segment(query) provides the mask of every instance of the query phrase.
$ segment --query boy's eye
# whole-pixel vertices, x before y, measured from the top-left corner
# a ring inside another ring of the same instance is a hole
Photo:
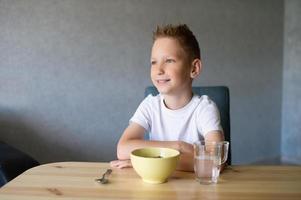
[[[151,61],[151,65],[155,65],[156,63],[156,61]]]
[[[166,63],[172,63],[176,61],[172,59],[166,59]]]

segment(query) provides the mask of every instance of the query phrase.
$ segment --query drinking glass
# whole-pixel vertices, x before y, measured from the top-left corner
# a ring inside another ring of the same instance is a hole
[[[196,180],[202,184],[208,184],[217,183],[219,177],[221,166],[226,162],[228,153],[229,142],[225,141],[217,142],[211,142],[199,141],[194,143],[194,169],[196,177]]]

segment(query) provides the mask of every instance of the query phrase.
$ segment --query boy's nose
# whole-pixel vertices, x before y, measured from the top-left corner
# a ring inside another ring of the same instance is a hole
[[[164,74],[164,66],[162,64],[158,66],[158,68],[157,73],[160,74]]]

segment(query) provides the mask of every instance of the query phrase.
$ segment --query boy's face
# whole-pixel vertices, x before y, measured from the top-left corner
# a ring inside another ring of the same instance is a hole
[[[170,95],[179,95],[188,91],[191,91],[192,78],[191,75],[192,65],[190,60],[178,41],[172,38],[163,37],[156,39],[153,45],[151,55],[151,78],[154,85],[160,93]]]

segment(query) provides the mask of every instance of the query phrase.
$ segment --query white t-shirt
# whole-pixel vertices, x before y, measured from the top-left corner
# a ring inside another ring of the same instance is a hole
[[[190,102],[185,106],[177,110],[169,110],[166,106],[162,95],[158,94],[157,96],[148,95],[141,103],[133,116],[130,120],[130,122],[134,122],[142,126],[150,135],[150,140],[167,141],[173,141],[178,140],[187,142],[192,144],[194,141],[203,140],[206,133],[216,130],[223,131],[220,122],[220,115],[216,105],[207,95],[199,96],[194,94],[194,95]]]

